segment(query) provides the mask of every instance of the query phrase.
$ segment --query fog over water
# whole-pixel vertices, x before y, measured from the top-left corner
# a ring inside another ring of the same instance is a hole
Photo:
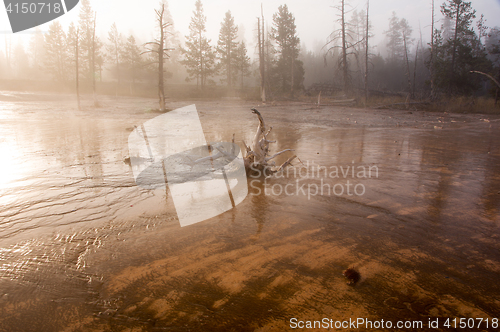
[[[131,167],[125,161],[128,136],[135,126],[159,115],[146,111],[157,104],[155,99],[100,96],[100,107],[94,109],[90,98],[82,100],[82,111],[77,111],[72,96],[0,92],[2,111],[0,115],[0,149],[3,159],[0,170],[0,331],[97,331],[138,327],[148,332],[163,328],[181,332],[187,326],[200,331],[229,331],[236,325],[243,331],[283,331],[289,329],[289,318],[346,320],[361,317],[384,321],[441,319],[441,328],[446,317],[494,317],[500,311],[498,276],[500,269],[499,247],[500,197],[500,116],[314,106],[298,103],[257,107],[272,127],[273,152],[291,147],[301,160],[286,177],[274,177],[266,180],[249,177],[249,194],[238,206],[220,215],[187,227],[180,227],[170,191],[147,190],[135,185]],[[249,109],[257,105],[251,101],[196,101],[205,139],[210,142],[230,141],[234,133],[239,145],[252,139],[258,121]],[[341,271],[352,265],[362,274],[357,286],[347,286]],[[187,101],[168,102],[171,109],[193,104]],[[319,193],[313,189],[327,185],[336,191]],[[356,166],[356,173],[333,170]],[[357,172],[372,167],[372,177]],[[319,165],[330,171],[319,171]]]
[[[322,46],[335,27],[338,0],[286,1],[294,17],[303,52],[288,66],[270,56],[257,67],[255,28],[261,5],[258,1],[203,0],[208,36],[215,47],[224,14],[230,9],[252,60],[235,83],[219,72],[207,81],[189,76],[179,48],[161,67],[144,54],[144,43],[156,38],[155,13],[159,1],[91,0],[101,41],[106,44],[112,23],[125,38],[135,34],[138,43],[126,43],[125,61],[111,60],[109,47],[100,49],[101,61],[98,69],[89,46],[81,57],[70,37],[57,44],[41,37],[51,23],[17,34],[11,34],[6,12],[0,8],[0,286],[0,331],[287,331],[290,319],[345,321],[360,318],[397,322],[440,320],[440,331],[449,331],[443,325],[445,318],[471,318],[483,331],[498,330],[500,306],[500,114],[484,71],[500,70],[500,55],[493,45],[500,40],[500,29],[491,29],[491,36],[470,40],[455,67],[447,65],[449,44],[438,46],[435,68],[437,99],[430,88],[429,51],[423,46],[430,33],[430,1],[371,0],[370,13],[374,36],[364,63],[360,48],[345,61],[345,74],[340,74],[338,53],[331,56],[326,67]],[[245,172],[251,156],[247,145],[252,147],[255,160],[286,150],[275,159],[277,165],[293,161],[286,172],[268,178]],[[188,33],[195,1],[168,1],[180,44]],[[399,19],[392,30],[404,36],[404,17],[413,28],[412,40],[395,42],[392,57],[384,53],[386,32],[393,10]],[[472,7],[486,18],[487,27],[500,26],[500,0],[472,0]],[[59,19],[65,31],[54,25],[50,35],[64,36],[71,22],[78,24],[79,6]],[[271,149],[259,155],[259,120],[256,108],[265,120]],[[270,0],[261,4],[269,27],[281,1]],[[208,217],[184,227],[179,210],[191,215],[197,203],[196,214]],[[357,279],[349,285],[343,274],[352,268],[357,272]],[[353,10],[365,10],[365,1],[350,0]],[[247,165],[231,154],[239,148],[245,153]],[[174,110],[194,105],[197,111],[177,114]],[[261,76],[269,79],[262,102]],[[438,29],[442,23],[438,0],[435,4]],[[424,42],[417,51],[420,26]],[[488,324],[478,325],[477,318],[489,319]]]

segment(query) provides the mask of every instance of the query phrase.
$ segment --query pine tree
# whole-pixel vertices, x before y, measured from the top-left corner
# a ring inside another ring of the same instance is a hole
[[[491,29],[488,35],[485,43],[488,54],[488,57],[492,62],[494,66],[492,72],[497,81],[500,82],[500,28],[496,27]],[[492,91],[495,97],[495,106],[498,105],[498,100],[500,97],[500,87],[496,85]]]
[[[389,60],[396,63],[400,61],[405,58],[405,38],[407,44],[411,44],[411,39],[412,29],[409,24],[407,20],[403,18],[401,20],[397,17],[395,12],[393,12],[391,17],[389,20],[389,30],[384,32],[388,39],[387,47],[389,51]]]
[[[29,57],[22,43],[18,43],[14,49],[13,58],[13,63],[15,70],[17,78],[26,79],[32,76],[29,60]]]
[[[238,46],[235,53],[235,65],[236,73],[239,74],[239,75],[241,86],[242,89],[244,85],[244,78],[250,74],[249,67],[250,69],[250,59],[247,55],[247,50],[244,41],[241,41],[238,45]]]
[[[228,87],[232,86],[235,79],[236,69],[235,71],[236,54],[238,43],[236,42],[238,29],[234,23],[234,19],[231,15],[230,11],[226,12],[224,20],[221,24],[218,43],[216,50],[218,59],[220,60],[219,68],[219,72],[227,78],[225,80]]]
[[[409,94],[413,91],[411,83],[411,79],[409,53],[409,49],[414,40],[411,39],[412,29],[406,19],[397,17],[394,11],[389,21],[389,29],[383,33],[387,36],[388,41],[386,45],[388,50],[387,67],[392,69],[392,73],[384,79],[385,84],[389,85],[391,89],[400,89],[405,83]]]
[[[92,9],[89,0],[82,0],[79,15],[79,26],[80,40],[79,40],[82,57],[81,58],[81,65],[83,74],[89,83],[94,83],[97,69],[96,57],[102,56],[101,51],[103,44],[97,36],[95,32],[96,26],[96,14]]]
[[[141,55],[141,51],[139,47],[136,43],[136,41],[133,35],[130,35],[127,40],[124,46],[121,50],[121,56],[125,69],[128,73],[133,84],[139,76],[139,74],[144,64],[143,59]]]
[[[364,75],[367,75],[367,69],[368,53],[367,42],[370,36],[369,29],[369,22],[367,22],[367,12],[360,10],[361,11],[354,10],[348,23],[349,30],[346,36],[348,45],[352,45],[348,55],[351,59],[354,58],[356,66],[356,72],[358,73],[352,83],[354,83],[356,87],[361,88],[366,80]],[[368,9],[368,2],[367,4],[367,11]]]
[[[482,43],[482,39],[487,37],[488,35],[488,31],[489,27],[486,26],[486,19],[484,19],[484,15],[482,13],[480,17],[480,18],[476,24],[478,35],[477,51],[478,53],[484,50],[484,44]]]
[[[290,91],[292,99],[294,95],[294,91],[302,87],[304,76],[302,61],[298,60],[300,40],[297,34],[294,16],[289,12],[286,4],[279,6],[277,13],[273,14],[273,26],[270,34],[277,45],[277,50],[279,55],[276,69],[276,73],[279,78],[279,84],[282,92]]]
[[[66,43],[68,51],[68,56],[73,69],[74,76],[75,82],[75,87],[77,98],[78,109],[81,110],[79,91],[79,83],[80,69],[81,55],[82,53],[80,45],[80,38],[81,36],[79,27],[75,27],[73,21],[70,25],[68,30]]]
[[[66,41],[65,45],[67,48],[67,55],[70,67],[70,76],[73,80],[75,77],[76,70],[75,66],[77,54],[80,61],[82,55],[80,45],[79,46],[78,55],[76,52],[77,41],[79,45],[80,34],[79,28],[72,22],[69,27],[66,36]],[[78,66],[80,67],[80,62]],[[80,68],[77,69],[79,69],[80,72]]]
[[[408,88],[408,94],[409,92],[408,98],[412,98],[414,97],[413,92],[410,74],[410,70],[408,50],[409,46],[412,42],[410,38],[409,37],[411,34],[412,30],[407,21],[403,18],[400,22],[400,27],[403,39],[403,47],[404,59],[406,70],[405,70],[407,78]]]
[[[113,23],[108,34],[108,40],[109,44],[106,45],[107,57],[114,66],[113,70],[119,86],[120,80],[121,70],[120,66],[122,61],[122,54],[121,50],[123,49],[124,45],[123,40],[123,36],[118,32],[117,27],[115,23]]]
[[[45,67],[49,73],[53,76],[55,80],[62,82],[66,81],[68,77],[68,60],[69,62],[67,46],[66,35],[59,21],[55,20],[49,26],[48,32],[45,36],[45,56],[44,61]]]
[[[364,26],[364,58],[365,62],[364,71],[364,84],[365,103],[367,103],[368,99],[368,74],[369,70],[368,66],[369,60],[369,41],[371,36],[370,33],[370,29],[371,27],[369,19],[369,0],[367,0],[366,17],[365,15],[366,23]]]
[[[439,43],[437,47],[435,69],[437,83],[441,89],[447,90],[448,94],[469,94],[481,87],[481,79],[478,75],[470,76],[470,70],[477,70],[485,72],[489,71],[491,67],[491,62],[487,59],[485,49],[477,45],[481,43],[479,38],[473,29],[472,25],[476,12],[472,7],[470,2],[465,2],[461,0],[449,0],[441,6],[441,13],[453,23],[454,28],[452,36],[444,40],[442,32],[437,31],[436,38]]]
[[[42,76],[43,64],[45,57],[45,48],[44,43],[45,45],[44,35],[38,27],[37,27],[30,41],[29,51],[32,64],[32,68],[33,72],[32,78],[39,78]]]
[[[93,36],[93,31],[94,13],[91,7],[89,0],[82,0],[79,15],[79,23],[80,39],[79,43],[82,56],[80,63],[83,68],[85,68],[83,71],[84,75],[87,79],[91,80],[94,74],[94,68],[92,68],[92,62],[93,42],[92,44]]]
[[[435,27],[435,9],[434,0],[432,0],[431,3],[431,31],[430,54],[430,58],[428,68],[429,68],[430,80],[430,86],[431,90],[430,95],[431,100],[434,100],[436,98],[435,77],[435,70],[434,66],[435,58]]]
[[[473,31],[471,29],[471,25],[472,21],[475,17],[475,10],[473,10],[470,2],[465,2],[461,0],[448,0],[448,3],[444,3],[441,7],[441,11],[444,16],[454,21],[454,34],[453,39],[448,39],[446,42],[447,46],[451,46],[451,62],[449,68],[450,81],[449,82],[449,91],[450,93],[453,89],[457,59],[457,50],[460,42],[459,37],[464,37],[473,35]]]
[[[186,49],[183,49],[184,59],[180,62],[187,67],[188,81],[195,78],[197,82],[197,88],[199,85],[203,89],[207,82],[207,78],[213,75],[214,71],[215,54],[210,44],[210,40],[205,36],[206,30],[206,17],[204,14],[202,4],[200,0],[197,0],[195,4],[196,9],[195,10],[189,26],[190,34],[186,38]]]

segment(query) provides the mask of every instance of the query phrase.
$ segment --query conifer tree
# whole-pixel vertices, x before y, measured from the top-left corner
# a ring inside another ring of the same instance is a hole
[[[231,15],[230,11],[226,12],[224,20],[221,24],[221,28],[220,30],[218,44],[216,49],[217,55],[220,61],[219,66],[219,70],[226,78],[225,80],[228,87],[232,87],[236,72],[235,68],[236,66],[236,55],[238,44],[236,41],[238,29],[234,23],[234,19]]]
[[[400,27],[400,21],[393,10],[390,20],[389,18],[389,29],[383,33],[388,37],[387,47],[389,52],[388,57],[392,62],[395,62],[403,57],[403,39]]]
[[[469,94],[481,87],[481,83],[482,77],[478,75],[471,75],[469,71],[475,71],[490,72],[492,64],[487,58],[485,49],[481,46],[481,42],[479,37],[474,30],[472,26],[476,11],[472,7],[470,2],[465,2],[462,0],[447,0],[441,7],[441,12],[452,24],[454,28],[453,33],[448,34],[448,39],[443,38],[446,34],[444,25],[441,31],[437,30],[435,36],[435,42],[436,50],[434,66],[435,82],[438,87],[450,94]]]
[[[114,70],[115,76],[119,86],[120,82],[121,69],[120,67],[122,60],[122,50],[124,46],[123,37],[118,31],[115,23],[113,23],[108,34],[108,43],[110,44],[106,45],[107,57],[114,66]]]
[[[95,34],[95,13],[92,9],[89,0],[82,0],[79,15],[79,26],[80,38],[79,45],[82,55],[80,63],[83,69],[83,74],[90,83],[94,79],[96,68],[95,58],[100,55],[100,51],[102,44],[99,39]]]
[[[457,51],[459,41],[459,37],[464,37],[471,32],[471,25],[472,21],[475,17],[475,10],[473,10],[470,2],[465,2],[461,0],[448,0],[448,3],[444,3],[441,7],[441,11],[444,16],[450,19],[454,20],[454,35],[452,43],[452,49],[451,56],[450,75],[452,79],[454,77],[454,73],[456,61]]]
[[[67,79],[68,69],[68,55],[66,39],[66,35],[59,21],[55,20],[49,26],[48,32],[45,36],[45,54],[44,63],[47,70],[53,77],[57,81],[63,82]]]
[[[281,88],[281,92],[289,91],[292,98],[295,90],[301,88],[304,77],[304,73],[302,61],[298,60],[300,40],[297,34],[294,16],[290,13],[286,4],[279,6],[277,13],[273,14],[273,26],[271,30],[271,35],[277,46],[277,50],[279,55],[275,69],[277,77],[279,77],[279,84]]]
[[[29,48],[30,57],[32,64],[32,68],[33,78],[35,77],[39,78],[42,74],[43,65],[45,58],[45,44],[44,35],[38,27],[36,27],[35,32],[32,36],[30,41]]]
[[[250,64],[250,59],[247,55],[247,50],[244,41],[241,41],[238,45],[238,46],[236,50],[235,60],[235,69],[240,79],[241,88],[243,88],[244,84],[244,78],[249,75],[250,71],[249,72]]]
[[[143,59],[141,55],[141,51],[139,47],[136,43],[136,41],[133,35],[129,35],[126,42],[121,50],[121,56],[124,67],[133,83],[135,83],[135,81],[139,76],[140,71],[144,64]]]
[[[77,97],[78,109],[81,110],[79,91],[80,62],[81,57],[80,36],[81,36],[80,32],[79,27],[75,27],[74,23],[72,22],[69,27],[67,35],[66,46],[67,44],[70,62],[73,68],[75,82],[76,87],[75,88]]]
[[[215,54],[210,44],[210,40],[206,36],[206,17],[204,14],[202,4],[200,0],[197,0],[195,4],[196,9],[193,13],[189,27],[190,33],[186,38],[186,49],[183,49],[184,59],[180,62],[187,67],[188,81],[196,78],[197,86],[201,86],[202,90],[207,82],[207,78],[213,75],[214,71]]]

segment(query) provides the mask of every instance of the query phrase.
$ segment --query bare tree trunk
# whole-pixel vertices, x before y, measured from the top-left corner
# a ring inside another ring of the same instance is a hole
[[[270,52],[269,47],[271,46],[272,47],[271,41],[269,39],[269,33],[268,33],[264,35],[264,25],[263,28],[263,37],[262,35],[264,46],[263,44],[264,58],[264,67],[265,91],[265,96],[267,100],[267,96],[271,95],[270,83],[268,79],[268,76],[269,70],[272,66]],[[264,42],[264,38],[265,36],[265,40]]]
[[[367,1],[366,20],[366,24],[365,45],[365,67],[364,84],[365,104],[367,104],[368,98],[368,64],[369,44],[369,0]]]
[[[470,71],[471,73],[475,73],[483,75],[489,78],[500,88],[500,82],[498,81],[492,76],[486,73],[478,71]]]
[[[232,78],[231,69],[232,71],[231,64],[231,54],[230,47],[229,45],[226,56],[228,60],[227,61],[227,78],[229,90],[232,86]]]
[[[117,98],[118,96],[118,92],[120,84],[120,75],[119,58],[119,50],[118,52],[119,46],[116,38],[114,41],[115,46],[114,51],[115,49],[115,58],[117,74],[117,85],[115,88],[115,97]],[[100,75],[101,83],[102,81],[102,73],[101,71]]]
[[[469,72],[483,75],[487,77],[494,82],[498,87],[495,91],[495,106],[497,106],[498,100],[498,89],[500,89],[500,70],[498,76],[498,80],[497,80],[492,76],[481,71],[473,70],[472,70]]]
[[[415,55],[414,69],[413,78],[413,84],[412,89],[413,87],[412,93],[413,99],[415,96],[416,82],[417,64],[418,54],[419,46],[417,43],[417,47]]]
[[[257,16],[258,28],[258,41],[259,61],[259,67],[261,82],[261,98],[264,103],[264,89],[265,89],[264,85],[263,66],[263,53],[262,49],[261,32],[260,18],[258,17]]]
[[[348,74],[347,53],[346,28],[345,23],[345,0],[341,0],[341,22],[342,44],[342,57],[343,67],[342,65],[343,73],[343,77],[344,93],[347,94],[348,90]]]
[[[165,109],[164,79],[163,75],[164,69],[163,67],[164,63],[164,37],[165,39],[164,32],[165,34],[163,22],[164,8],[164,4],[162,4],[161,10],[158,15],[158,19],[160,28],[160,35],[158,55],[159,73],[158,89],[159,97],[159,101],[160,111],[164,111]]]
[[[408,87],[409,99],[413,99],[412,92],[412,87],[410,75],[410,71],[408,54],[405,31],[403,31],[403,38],[405,54],[406,70],[406,74],[408,82]]]
[[[262,102],[266,102],[266,84],[265,61],[265,43],[264,22],[263,9],[261,3],[261,7],[262,27],[260,22],[260,18],[258,18],[258,38],[259,54],[259,58],[261,82],[261,98]]]
[[[158,85],[159,107],[161,111],[165,111],[165,103],[164,80],[164,60],[170,56],[166,52],[174,48],[166,48],[166,34],[168,33],[167,28],[172,25],[170,22],[164,22],[165,5],[161,3],[161,8],[158,10],[154,9],[157,16],[157,22],[160,28],[160,38],[152,42],[145,43],[144,45],[150,45],[148,50],[143,52],[140,54],[149,53],[157,53],[158,58]]]
[[[9,37],[9,41],[7,41],[7,35],[5,35],[5,42],[6,58],[8,74],[10,75],[12,71],[11,64],[11,54],[12,42],[10,36]]]
[[[203,68],[203,44],[201,38],[201,30],[198,31],[198,36],[200,39],[200,81],[202,91],[205,84],[205,76]]]
[[[290,94],[292,100],[294,97],[294,62],[295,45],[292,45],[291,65],[291,92],[290,90],[291,96]]]
[[[431,39],[430,62],[429,66],[430,74],[431,100],[434,100],[436,96],[434,78],[435,74],[434,67],[434,52],[435,54],[434,39],[434,0],[432,0],[432,10],[431,31]]]
[[[497,106],[499,98],[499,92],[500,86],[496,89],[495,96],[495,106]],[[500,82],[500,67],[499,69],[498,75],[497,77]]]
[[[91,62],[92,70],[91,68],[92,77],[93,93],[93,97],[94,107],[97,107],[98,105],[96,93],[96,89],[95,70],[95,41],[96,21],[96,13],[95,13],[93,29],[92,44],[92,58]]]
[[[77,31],[75,41],[75,58],[76,78],[76,92],[77,98],[78,110],[81,110],[80,98],[79,91],[79,28],[77,28]]]
[[[452,84],[454,80],[455,75],[454,71],[455,67],[456,52],[458,35],[458,29],[460,14],[460,8],[461,8],[460,4],[457,4],[457,10],[455,26],[455,33],[453,43],[453,49],[450,73],[449,93],[451,93],[451,90]]]

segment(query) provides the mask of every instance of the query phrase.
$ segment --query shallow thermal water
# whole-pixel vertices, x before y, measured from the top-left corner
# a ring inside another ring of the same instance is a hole
[[[272,128],[273,152],[289,148],[302,160],[282,176],[249,179],[249,195],[233,209],[201,223],[181,228],[169,192],[136,187],[131,168],[123,159],[128,156],[127,139],[133,127],[159,115],[146,110],[156,107],[155,100],[101,97],[99,109],[87,105],[78,112],[71,97],[5,93],[0,94],[0,307],[0,331],[29,331],[158,330],[187,331],[280,331],[290,328],[290,319],[309,320],[333,319],[412,320],[425,322],[440,317],[441,329],[447,317],[500,318],[500,241],[500,120],[498,116],[349,109],[326,107],[316,108],[301,104],[257,107]],[[252,104],[225,102],[171,102],[170,109],[196,103],[207,142],[230,142],[234,132],[238,143],[251,141],[258,119],[250,111]],[[356,286],[347,286],[341,272],[352,265],[362,274]],[[283,163],[289,155],[282,155],[278,161]]]

